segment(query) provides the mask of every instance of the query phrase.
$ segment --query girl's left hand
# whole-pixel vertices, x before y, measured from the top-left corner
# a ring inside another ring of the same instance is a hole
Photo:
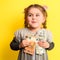
[[[50,44],[46,41],[39,41],[38,44],[39,46],[45,48],[49,48]]]

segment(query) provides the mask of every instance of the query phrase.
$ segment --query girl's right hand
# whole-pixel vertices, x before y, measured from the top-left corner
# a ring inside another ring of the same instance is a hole
[[[29,46],[29,41],[28,40],[24,40],[20,43],[20,47],[24,47]]]

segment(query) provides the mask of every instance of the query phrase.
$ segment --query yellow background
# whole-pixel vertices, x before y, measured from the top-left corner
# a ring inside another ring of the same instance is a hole
[[[17,60],[18,54],[19,51],[14,51],[10,49],[10,42],[12,41],[14,34],[15,31],[20,28],[23,28],[24,18],[24,8],[31,4],[38,3],[39,4],[48,6],[47,13],[48,11],[47,25],[48,29],[52,32],[55,45],[54,49],[50,51],[48,51],[49,60],[58,60],[56,59],[60,60],[60,0],[1,0],[0,3],[0,60]]]

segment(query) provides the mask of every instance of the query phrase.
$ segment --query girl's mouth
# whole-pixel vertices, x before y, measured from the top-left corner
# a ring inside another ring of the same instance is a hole
[[[37,23],[34,21],[32,21],[32,23]]]

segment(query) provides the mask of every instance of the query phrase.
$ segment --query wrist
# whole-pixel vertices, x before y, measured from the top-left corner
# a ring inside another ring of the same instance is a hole
[[[22,43],[20,43],[19,46],[19,48],[23,48],[24,47]]]

